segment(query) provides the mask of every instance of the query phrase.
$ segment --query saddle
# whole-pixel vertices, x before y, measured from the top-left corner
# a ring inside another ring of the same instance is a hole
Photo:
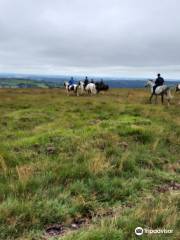
[[[160,94],[169,88],[168,87],[167,85],[157,85],[154,90],[155,95],[156,94]]]

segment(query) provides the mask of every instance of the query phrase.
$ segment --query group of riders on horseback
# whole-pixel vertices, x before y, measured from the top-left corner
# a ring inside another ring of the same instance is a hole
[[[85,93],[83,92],[88,92],[90,94],[95,94],[101,91],[105,91],[109,89],[109,87],[108,85],[104,83],[102,79],[101,80],[100,82],[94,82],[94,80],[92,79],[89,81],[88,77],[85,77],[84,81],[80,81],[78,82],[80,83],[76,84],[73,77],[71,77],[71,79],[67,82],[64,83],[65,89],[66,87],[67,92],[74,91],[78,96],[78,89],[79,89],[81,94]]]
[[[78,89],[80,89],[80,93],[82,94],[85,92],[87,92],[91,94],[95,94],[101,91],[105,91],[109,89],[109,86],[104,83],[102,79],[100,82],[94,82],[93,78],[89,81],[88,77],[85,77],[84,81],[81,81],[77,84],[76,85],[72,76],[71,79],[70,78],[69,82],[65,82],[64,84],[66,88],[67,92],[72,91],[74,91],[78,96]],[[169,104],[172,97],[170,89],[170,87],[164,84],[164,78],[161,77],[161,74],[157,74],[157,78],[154,80],[148,80],[146,86],[149,86],[151,91],[150,101],[150,103],[154,95],[155,96],[157,101],[157,96],[160,95],[162,103],[164,102],[164,96],[165,96]],[[176,91],[180,91],[180,85],[179,83],[176,87]]]
[[[68,83],[68,89],[71,90],[75,84],[74,78],[72,76]],[[87,76],[86,75],[84,82],[84,88],[90,83],[94,83],[94,81],[92,78],[91,81],[89,81]]]

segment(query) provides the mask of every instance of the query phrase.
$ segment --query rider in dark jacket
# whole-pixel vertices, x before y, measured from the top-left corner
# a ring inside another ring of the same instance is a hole
[[[86,87],[88,85],[89,81],[87,76],[86,75],[84,82],[84,87]]]
[[[161,74],[158,74],[157,76],[157,80],[156,78],[155,84],[153,88],[153,93],[155,93],[155,91],[158,86],[162,86],[164,84],[164,80],[161,76]]]

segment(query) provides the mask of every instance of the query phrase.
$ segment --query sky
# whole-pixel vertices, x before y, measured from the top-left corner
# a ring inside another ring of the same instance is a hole
[[[0,72],[44,74],[97,75],[127,77],[155,77],[160,72],[164,77],[169,78],[180,79],[180,0],[0,0]]]

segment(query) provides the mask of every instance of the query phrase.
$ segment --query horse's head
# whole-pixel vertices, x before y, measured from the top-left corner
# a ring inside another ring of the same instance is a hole
[[[79,81],[78,85],[81,87],[84,87],[84,82],[83,81]]]
[[[65,80],[64,85],[67,89],[68,85],[68,82],[66,81]]]
[[[155,84],[154,81],[155,80],[149,79],[146,83],[145,87],[151,87]]]

